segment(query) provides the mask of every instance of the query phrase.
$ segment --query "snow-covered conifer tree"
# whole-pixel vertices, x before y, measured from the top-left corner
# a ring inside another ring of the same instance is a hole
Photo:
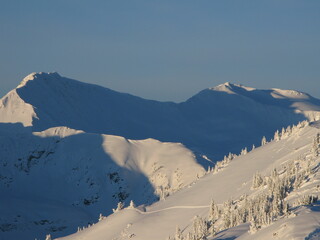
[[[194,236],[190,231],[186,236],[185,240],[195,240],[195,237]]]
[[[274,135],[274,141],[279,141],[281,138],[281,136],[278,130],[277,130]]]
[[[251,151],[253,151],[255,149],[255,145],[253,143]]]
[[[211,223],[209,227],[208,228],[208,233],[211,235],[215,235],[217,233],[216,230],[214,223]]]
[[[275,182],[278,177],[278,173],[276,168],[275,167],[272,171],[272,175],[271,175],[273,180],[274,180]]]
[[[252,234],[256,232],[258,230],[258,226],[257,221],[255,217],[254,217],[251,219],[249,232]]]
[[[229,162],[234,159],[235,155],[230,152],[229,151],[228,158],[228,162]]]
[[[111,209],[114,211],[112,212],[117,212],[123,209],[124,208],[124,204],[122,202],[118,202],[117,207],[116,209]]]
[[[243,150],[242,148],[240,155],[246,155],[248,152],[246,146]]]
[[[161,200],[165,200],[165,199],[168,195],[165,188],[163,186],[159,186],[158,188],[157,186],[156,192],[158,195],[160,199]],[[198,178],[198,175],[197,176]]]
[[[177,226],[176,228],[176,232],[175,235],[174,240],[183,240],[184,239],[182,233],[181,229]]]
[[[288,136],[290,136],[292,132],[292,130],[291,126],[288,126],[285,131],[285,134]]]
[[[50,234],[48,234],[47,236],[46,234],[46,239],[44,240],[51,240],[52,239]]]
[[[98,221],[100,221],[106,218],[105,216],[104,216],[100,213]]]
[[[259,172],[255,172],[257,173],[253,176],[252,188],[255,189],[261,186],[262,184],[263,186],[263,179],[260,173]]]
[[[261,146],[265,145],[267,142],[266,137],[264,135],[261,141]]]
[[[131,200],[129,206],[130,209],[134,209],[136,207],[134,202],[132,201],[134,200]]]
[[[283,214],[287,216],[290,212],[289,208],[289,204],[285,201],[283,201]]]
[[[219,215],[217,206],[212,198],[210,205],[208,219],[209,222],[213,224],[219,217],[218,215]]]
[[[231,227],[231,210],[232,202],[231,200],[224,202],[224,207],[223,218],[224,228],[226,229],[230,227]]]
[[[207,223],[204,219],[199,216],[195,216],[193,223],[193,231],[194,239],[197,240],[207,240],[208,231],[208,227]]]
[[[315,158],[316,157],[320,155],[320,135],[318,132],[316,136],[313,140],[312,151],[312,152]]]

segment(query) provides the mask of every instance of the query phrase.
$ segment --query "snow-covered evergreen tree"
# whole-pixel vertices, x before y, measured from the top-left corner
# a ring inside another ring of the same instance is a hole
[[[134,202],[132,201],[134,200],[131,200],[128,208],[133,209],[136,207]]]
[[[211,223],[208,227],[208,234],[213,236],[217,233],[214,223]]]
[[[52,239],[50,234],[48,234],[47,236],[46,234],[46,239],[44,240],[51,240]]]
[[[98,221],[100,221],[106,218],[105,216],[104,216],[100,213]]]
[[[292,130],[291,126],[288,126],[285,131],[285,134],[288,136],[290,136],[292,132]]]
[[[213,199],[212,199],[210,204],[208,217],[208,221],[212,224],[219,218],[218,208]]]
[[[263,182],[264,182],[262,177],[260,173],[258,171],[253,177],[252,188],[254,189],[259,188],[262,184],[263,186]]]
[[[216,230],[214,224],[217,220],[219,217],[219,210],[213,199],[212,199],[210,204],[208,218],[208,223],[207,221],[208,226],[208,230],[209,234],[214,235],[216,234]]]
[[[253,151],[255,149],[255,145],[253,143],[251,151]]]
[[[226,229],[230,227],[231,227],[231,212],[232,202],[231,200],[224,202],[223,218],[223,227]]]
[[[208,227],[207,223],[204,219],[199,216],[195,216],[193,223],[193,236],[195,240],[207,240],[208,232]]]
[[[317,133],[316,137],[313,140],[312,148],[312,152],[314,156],[314,157],[318,157],[320,154],[320,133]]]
[[[285,201],[283,201],[283,213],[286,217],[290,212],[289,207],[289,204]]]
[[[261,146],[265,145],[267,142],[266,137],[264,135],[261,141]]]
[[[281,131],[281,135],[282,137],[286,136],[286,129],[283,127]],[[290,127],[290,126],[289,125],[289,127]]]
[[[165,199],[169,194],[166,188],[162,186],[158,186],[155,192],[158,196],[159,196],[160,200],[165,200]],[[197,176],[198,178],[198,175]]]
[[[117,207],[116,209],[112,209],[114,213],[119,211],[123,209],[124,208],[124,204],[122,202],[118,202]]]
[[[192,233],[190,232],[189,231],[185,238],[185,240],[194,240],[195,239]]]
[[[281,138],[281,136],[278,130],[277,130],[274,135],[274,141],[279,141]]]
[[[257,221],[255,217],[252,217],[250,224],[250,228],[249,231],[252,235],[253,234],[258,230],[258,226]]]
[[[240,155],[246,155],[248,153],[247,148],[246,146],[243,150],[242,148]]]
[[[181,229],[177,226],[176,228],[176,232],[175,235],[174,240],[183,240],[184,239],[182,233]]]

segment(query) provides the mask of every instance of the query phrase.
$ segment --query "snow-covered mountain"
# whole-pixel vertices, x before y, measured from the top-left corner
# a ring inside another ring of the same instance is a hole
[[[31,126],[34,131],[42,131],[52,127],[63,126],[84,131],[90,133],[108,134],[121,136],[131,139],[143,139],[152,138],[168,142],[180,142],[195,151],[206,153],[209,157],[218,160],[229,152],[238,152],[243,148],[251,144],[259,144],[263,135],[270,139],[276,130],[306,119],[319,118],[320,106],[320,101],[304,93],[288,90],[273,89],[269,90],[260,90],[227,83],[218,86],[214,88],[204,90],[182,103],[162,102],[147,100],[127,94],[116,92],[109,89],[65,78],[56,73],[33,73],[26,77],[17,88],[13,90],[1,99],[0,106],[0,122],[20,122],[25,126]]]
[[[127,204],[132,200],[137,204],[150,204],[180,189],[194,181],[205,173],[203,167],[197,163],[194,154],[180,143],[163,143],[155,139],[137,140],[129,140],[118,136],[95,134],[90,134],[64,127],[51,128],[41,132],[32,133],[18,124],[0,124],[0,190],[1,194],[0,207],[0,229],[4,232],[0,234],[0,239],[19,239],[22,235],[30,239],[43,236],[48,232],[57,231],[61,234],[71,233],[79,226],[94,222],[102,211],[110,215],[112,208],[116,207],[118,202],[123,202]]]
[[[177,224],[185,233],[190,230],[190,223],[195,215],[206,216],[211,197],[220,205],[231,198],[238,201],[244,193],[253,196],[263,189],[250,189],[252,176],[257,171],[267,176],[273,167],[280,167],[283,162],[303,156],[309,158],[310,141],[317,131],[317,124],[306,127],[300,124],[294,131],[289,126],[305,119],[312,121],[320,119],[320,101],[307,94],[291,90],[261,90],[228,83],[204,90],[182,103],[152,101],[63,77],[56,73],[33,73],[26,77],[19,85],[0,100],[0,240],[44,238],[45,234],[51,233],[53,237],[61,237],[75,232],[76,228],[97,222],[100,213],[110,216],[92,227],[69,237],[73,239],[124,239],[130,238],[143,239],[164,239],[173,234]],[[242,151],[243,155],[235,158],[231,155],[215,165],[215,162],[230,152],[239,153],[243,147],[260,146],[262,135],[277,140],[253,151],[246,155],[246,150]],[[219,232],[218,239],[234,234],[251,239],[251,235],[245,235],[248,229],[248,223]],[[120,201],[127,206],[131,200],[140,207],[122,210],[110,215]],[[297,211],[310,217],[315,211],[298,207]],[[313,192],[315,185],[307,185],[305,193]],[[290,192],[290,200],[295,193],[300,194],[298,189]],[[317,175],[318,168],[314,167],[313,177]],[[278,128],[281,133],[273,134]],[[212,171],[206,174],[208,166]],[[219,219],[217,228],[221,228]]]
[[[161,240],[166,239],[170,236],[175,240],[208,239],[212,240],[233,239],[253,240],[288,239],[319,239],[320,235],[320,205],[316,198],[320,193],[320,137],[319,132],[320,122],[309,125],[302,124],[283,134],[279,139],[258,148],[246,154],[235,158],[218,171],[211,171],[194,183],[166,198],[144,209],[128,207],[100,220],[96,224],[80,230],[75,234],[59,239],[68,240],[110,239],[114,240],[135,239],[148,239]]]

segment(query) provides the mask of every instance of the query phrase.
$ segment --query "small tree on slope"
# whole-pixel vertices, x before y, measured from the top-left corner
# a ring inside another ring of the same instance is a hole
[[[312,151],[312,152],[314,156],[314,157],[318,157],[320,154],[320,135],[318,132],[316,136],[313,140]]]
[[[123,209],[124,208],[124,204],[121,202],[120,201],[117,205],[117,208],[116,209],[112,209],[114,213],[119,211]]]
[[[46,234],[46,239],[44,240],[51,240],[52,239],[50,234],[48,234],[47,236]]]
[[[208,231],[208,227],[207,223],[204,219],[199,216],[195,216],[193,223],[193,231],[194,239],[197,240],[207,240]]]
[[[258,172],[257,171],[253,177],[252,188],[254,189],[259,188],[262,184],[263,186],[263,182],[264,182],[262,177],[260,173]]]
[[[129,206],[130,209],[134,209],[136,207],[134,202],[132,201],[134,200],[131,200]]]
[[[183,237],[181,229],[177,226],[176,229],[175,237],[174,240],[183,240]]]

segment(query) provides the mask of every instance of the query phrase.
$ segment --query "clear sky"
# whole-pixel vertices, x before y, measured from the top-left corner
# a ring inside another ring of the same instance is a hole
[[[320,0],[298,0],[202,0],[198,1],[184,0],[177,1],[171,0],[96,0],[0,0],[0,96],[18,85],[24,76],[32,72],[48,72],[57,71],[63,76],[104,86],[122,92],[126,92],[149,99],[180,102],[185,100],[201,90],[228,81],[258,88],[278,88],[302,90],[320,98]]]

